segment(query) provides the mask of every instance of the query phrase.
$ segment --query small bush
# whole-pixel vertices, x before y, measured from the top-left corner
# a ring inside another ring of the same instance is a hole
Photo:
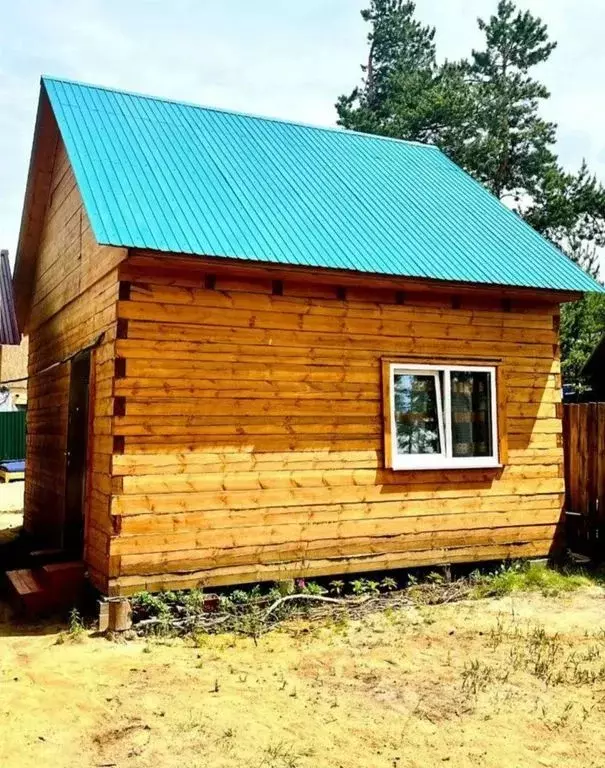
[[[398,586],[397,582],[394,578],[386,576],[382,579],[379,586],[381,590],[388,593],[397,590]]]
[[[76,608],[73,608],[70,613],[69,618],[69,624],[68,633],[71,639],[76,640],[81,640],[84,634],[85,629],[82,617]]]
[[[353,595],[375,595],[379,594],[379,586],[378,582],[369,579],[361,578],[362,579],[352,580],[350,584]]]
[[[85,635],[85,629],[84,622],[81,615],[77,609],[73,608],[70,612],[68,622],[68,628],[66,632],[61,632],[58,636],[55,642],[56,645],[62,645],[67,643],[82,642]]]

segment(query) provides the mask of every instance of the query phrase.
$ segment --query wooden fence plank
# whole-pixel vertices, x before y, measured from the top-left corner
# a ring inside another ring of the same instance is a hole
[[[569,546],[597,560],[605,560],[605,403],[583,403],[579,404],[565,404],[563,410],[564,464],[566,492],[567,529]]]
[[[605,403],[599,403],[597,413],[597,451],[598,455],[597,468],[596,496],[597,500],[597,514],[601,523],[605,522]]]

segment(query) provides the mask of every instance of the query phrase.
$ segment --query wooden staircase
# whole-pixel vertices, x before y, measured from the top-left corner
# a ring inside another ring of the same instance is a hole
[[[29,618],[35,618],[66,611],[78,604],[82,599],[86,578],[86,566],[80,561],[69,561],[67,562],[53,562],[37,567],[18,569],[7,572],[8,590],[8,598],[13,607],[19,614]]]

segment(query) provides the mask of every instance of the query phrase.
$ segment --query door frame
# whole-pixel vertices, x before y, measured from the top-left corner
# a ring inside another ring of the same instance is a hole
[[[89,371],[87,417],[87,438],[86,469],[84,475],[83,502],[82,513],[83,519],[82,542],[82,558],[86,561],[88,546],[89,518],[89,513],[91,501],[94,442],[94,405],[96,397],[96,358],[97,348],[96,346],[89,349],[90,354],[89,361]]]
[[[61,548],[78,558],[84,558],[86,550],[88,521],[88,513],[90,502],[91,476],[92,439],[93,409],[94,371],[95,349],[85,348],[72,356],[70,360],[70,371],[69,375],[65,454],[64,499],[61,532]],[[85,457],[82,473],[82,489],[80,506],[81,510],[77,520],[68,518],[68,495],[70,448],[70,436],[72,405],[72,385],[74,373],[74,363],[82,362],[88,358],[88,375],[85,399],[86,403],[84,442]],[[78,542],[69,542],[70,532],[76,524],[82,528],[78,531]]]

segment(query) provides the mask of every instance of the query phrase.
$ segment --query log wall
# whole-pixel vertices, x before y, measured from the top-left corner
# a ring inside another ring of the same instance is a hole
[[[103,340],[93,355],[92,424],[86,522],[86,556],[95,584],[106,589],[107,580],[110,527],[109,502],[112,441],[111,432],[113,366],[118,290],[117,266],[126,255],[125,250],[99,246],[93,236],[64,146],[59,139],[54,152],[49,197],[36,203],[46,207],[30,304],[29,324],[27,469],[25,491],[25,529],[49,546],[59,545],[64,506],[65,457],[70,366],[67,362],[45,369],[90,345],[104,332]]]
[[[563,501],[558,324],[558,305],[533,300],[526,303],[470,294],[463,296],[405,293],[393,289],[331,285],[293,273],[275,281],[269,273],[256,276],[231,270],[211,274],[194,260],[133,254],[120,266],[119,337],[115,343],[114,405],[109,589],[112,594],[127,594],[137,590],[208,585],[443,563],[547,555],[556,543]],[[392,471],[384,468],[382,421],[381,360],[386,356],[437,361],[444,357],[499,360],[501,427],[508,454],[504,468],[496,470]]]

